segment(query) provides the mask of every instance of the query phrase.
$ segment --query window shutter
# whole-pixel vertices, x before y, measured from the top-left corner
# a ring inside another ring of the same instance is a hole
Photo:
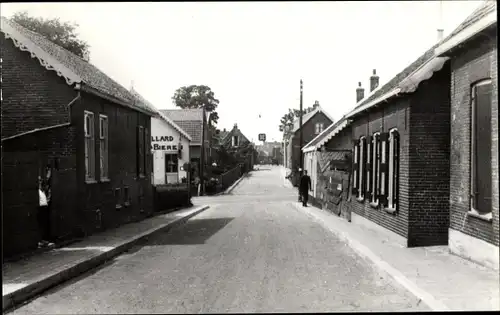
[[[399,174],[400,142],[400,137],[398,132],[394,130],[393,134],[394,140],[394,166],[393,177],[394,175],[393,184],[394,185],[393,192],[394,199],[393,201],[395,209],[399,209],[398,201],[399,197]]]
[[[352,191],[353,195],[357,195],[358,194],[359,186],[359,140],[357,139],[353,141],[353,152],[354,156],[353,163],[353,186]]]
[[[373,159],[372,142],[372,138],[371,136],[367,136],[366,141],[366,149],[367,147],[366,154],[367,159],[366,168],[366,172],[365,179],[366,177],[367,188],[365,194],[365,198],[369,200],[373,199],[372,198],[373,187],[372,186],[372,175]],[[370,148],[370,150],[367,149]]]
[[[388,168],[389,162],[388,164],[389,154],[388,145],[389,133],[381,133],[379,145],[380,145],[380,151],[379,151],[381,159],[380,166],[380,182],[379,197],[379,201],[382,206],[387,207],[388,203],[388,198],[387,200],[388,192]]]
[[[136,129],[136,158],[137,176],[141,175],[140,174],[140,126],[137,126]]]
[[[150,140],[149,136],[149,132],[148,128],[145,128],[144,131],[144,172],[146,176],[151,173],[150,166],[150,155],[151,153],[149,149],[149,140]]]
[[[364,200],[366,197],[365,193],[366,191],[366,182],[367,184],[366,175],[367,147],[367,143],[366,138],[363,138],[360,144],[360,147],[362,147],[363,153],[363,159],[358,163],[362,163],[363,174],[360,174],[360,178],[362,178],[362,180],[360,183],[360,187]]]

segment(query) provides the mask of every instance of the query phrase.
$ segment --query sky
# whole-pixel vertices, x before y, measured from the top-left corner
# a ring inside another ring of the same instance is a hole
[[[189,85],[209,85],[218,100],[219,128],[231,129],[235,123],[249,139],[258,142],[258,133],[266,133],[268,141],[281,140],[278,121],[291,108],[299,108],[300,78],[303,82],[303,107],[310,107],[317,99],[322,108],[336,121],[355,106],[357,82],[361,82],[367,96],[370,76],[375,68],[383,85],[437,42],[437,29],[442,26],[445,37],[479,5],[481,1],[435,1],[273,2],[208,2],[40,3],[1,3],[0,13],[7,18],[19,11],[26,11],[31,15],[79,23],[78,36],[90,45],[90,62],[126,88],[131,86],[159,109],[175,108],[171,98],[178,87]]]

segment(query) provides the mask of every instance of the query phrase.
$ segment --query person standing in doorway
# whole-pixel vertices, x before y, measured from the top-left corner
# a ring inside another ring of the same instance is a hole
[[[45,178],[39,177],[39,205],[38,218],[39,226],[41,233],[41,242],[38,243],[39,247],[44,247],[53,246],[53,243],[51,243],[51,229],[50,222],[51,224],[50,213],[50,206],[51,190],[50,185],[51,171],[48,166],[45,171]]]
[[[307,170],[304,170],[304,172],[300,180],[299,186],[300,196],[301,194],[302,203],[304,207],[307,207],[308,197],[308,193],[310,189],[311,191],[311,180],[307,173]]]

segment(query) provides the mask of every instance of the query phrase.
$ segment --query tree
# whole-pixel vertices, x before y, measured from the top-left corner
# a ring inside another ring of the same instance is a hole
[[[202,85],[192,85],[188,86],[184,86],[176,90],[174,95],[172,98],[174,105],[183,108],[204,108],[209,114],[209,123],[210,127],[214,129],[214,128],[218,121],[219,117],[216,111],[217,107],[219,103],[219,100],[215,98],[214,92],[208,86]]]
[[[76,30],[79,26],[77,23],[61,22],[59,18],[47,19],[39,17],[32,17],[27,14],[28,13],[24,11],[15,13],[12,18],[13,21],[29,30],[38,33],[54,43],[68,50],[87,61],[89,60],[89,50],[90,46],[84,41],[79,39]]]

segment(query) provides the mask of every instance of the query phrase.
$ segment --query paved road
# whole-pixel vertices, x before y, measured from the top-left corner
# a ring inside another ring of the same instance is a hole
[[[255,172],[235,189],[232,196],[211,198],[212,208],[171,231],[158,235],[112,262],[61,287],[55,289],[13,312],[17,314],[126,313],[294,312],[374,311],[426,310],[425,306],[398,284],[357,255],[331,233],[312,221],[307,215],[291,206],[296,200],[295,190],[284,187],[279,167],[269,167]],[[198,198],[196,202],[204,202],[207,198]]]

